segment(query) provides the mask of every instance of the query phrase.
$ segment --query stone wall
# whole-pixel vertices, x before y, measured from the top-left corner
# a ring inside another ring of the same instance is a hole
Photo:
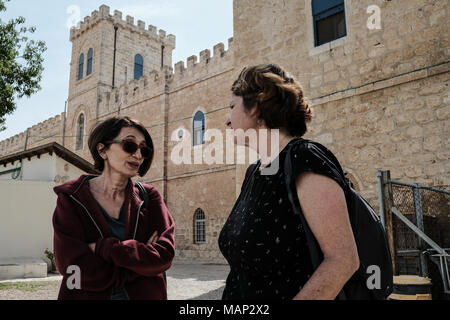
[[[235,15],[234,32],[235,67],[239,68],[257,63],[272,62],[280,64],[299,79],[312,105],[315,115],[309,132],[306,137],[321,142],[335,152],[342,164],[353,176],[363,194],[378,208],[376,169],[391,170],[392,177],[434,185],[449,185],[449,91],[450,49],[449,32],[449,2],[435,0],[417,1],[402,0],[398,1],[346,0],[345,5],[347,36],[315,48],[311,1],[262,1],[234,0]],[[370,30],[366,24],[370,16],[366,11],[371,4],[380,7],[381,29]],[[272,28],[264,27],[269,22]]]
[[[84,114],[86,120],[84,149],[75,152],[92,162],[87,146],[89,131],[99,121],[115,115],[127,115],[142,121],[151,133],[155,147],[155,157],[151,170],[142,180],[155,186],[163,195],[176,223],[177,258],[210,261],[224,261],[217,247],[217,238],[239,192],[246,166],[226,163],[216,164],[174,164],[172,156],[176,142],[171,139],[181,128],[192,137],[193,117],[198,110],[205,114],[206,129],[218,129],[225,139],[225,122],[229,112],[230,86],[243,66],[266,62],[279,63],[299,79],[313,108],[314,118],[306,137],[322,143],[334,152],[356,186],[374,207],[378,209],[377,170],[390,170],[393,178],[435,186],[450,185],[450,131],[450,76],[449,5],[447,1],[429,0],[407,0],[389,1],[375,0],[345,0],[347,36],[315,48],[311,1],[234,0],[234,37],[228,40],[228,51],[222,42],[172,66],[171,53],[175,45],[175,37],[139,21],[135,25],[132,16],[123,21],[121,12],[115,11],[112,16],[108,6],[102,6],[70,33],[73,46],[66,128],[64,132],[66,147],[74,151],[76,138],[76,123],[80,114]],[[62,142],[63,132],[63,114],[29,129],[28,147],[52,141]],[[94,49],[93,73],[81,81],[76,80],[79,53]],[[194,244],[194,213],[200,207],[206,214],[206,244]],[[0,156],[23,150],[26,138],[26,132],[0,142]],[[367,21],[370,16],[366,11],[370,4],[380,7],[381,29],[368,30]],[[139,81],[132,80],[134,55],[140,52],[145,56],[144,75]],[[118,26],[117,68],[114,89],[112,85],[114,25]],[[206,146],[197,146],[191,149],[190,160],[197,151],[203,152]],[[166,49],[161,69],[160,50],[162,44]]]

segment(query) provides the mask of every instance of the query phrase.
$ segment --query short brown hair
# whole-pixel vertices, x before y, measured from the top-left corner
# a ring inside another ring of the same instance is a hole
[[[299,82],[279,66],[275,64],[262,64],[254,66],[247,67],[242,70],[237,79],[233,84],[231,89],[234,95],[242,97],[245,109],[250,110],[256,105],[259,118],[265,121],[268,128],[286,129],[291,136],[303,136],[307,131],[307,123],[311,121],[312,116],[312,112],[307,102],[304,97],[303,90]]]
[[[88,142],[89,149],[94,160],[94,167],[101,172],[104,170],[104,160],[100,155],[97,146],[100,143],[106,146],[101,151],[105,150],[109,147],[111,143],[107,144],[118,136],[123,127],[132,127],[137,129],[145,136],[146,144],[151,150],[149,158],[145,158],[138,171],[140,176],[142,177],[149,171],[153,159],[154,153],[153,140],[143,124],[126,116],[123,117],[112,117],[98,124],[91,132]]]

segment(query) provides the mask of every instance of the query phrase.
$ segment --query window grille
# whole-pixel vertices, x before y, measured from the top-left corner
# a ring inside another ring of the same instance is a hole
[[[206,243],[206,236],[205,219],[205,215],[202,209],[198,209],[195,211],[194,220],[194,241],[197,245],[198,244]]]
[[[76,151],[81,150],[83,149],[84,133],[84,129],[85,123],[84,116],[82,113],[79,117],[77,124],[76,146]]]

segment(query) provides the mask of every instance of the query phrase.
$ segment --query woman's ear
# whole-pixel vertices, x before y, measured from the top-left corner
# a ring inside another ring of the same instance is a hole
[[[264,96],[264,94],[262,92],[257,95],[256,101],[253,107],[250,111],[250,116],[257,118],[259,117],[259,110],[258,106],[260,105],[263,100]]]
[[[257,100],[256,98],[257,103],[261,103],[262,102],[264,97],[264,93],[262,92],[260,92],[257,96]]]
[[[100,142],[97,146],[97,150],[99,155],[105,160],[107,159],[107,156],[105,150],[105,145],[101,143]]]

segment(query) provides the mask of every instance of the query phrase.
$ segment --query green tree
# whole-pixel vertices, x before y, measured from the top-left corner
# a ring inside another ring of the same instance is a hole
[[[44,41],[37,41],[31,40],[26,36],[35,32],[35,27],[24,27],[25,20],[22,16],[4,23],[0,17],[0,131],[5,130],[5,115],[10,114],[17,108],[15,99],[30,96],[41,89],[39,82],[41,81],[43,69],[43,60],[42,55],[46,48]],[[0,0],[0,12],[6,11],[6,7],[5,3],[11,0]]]

